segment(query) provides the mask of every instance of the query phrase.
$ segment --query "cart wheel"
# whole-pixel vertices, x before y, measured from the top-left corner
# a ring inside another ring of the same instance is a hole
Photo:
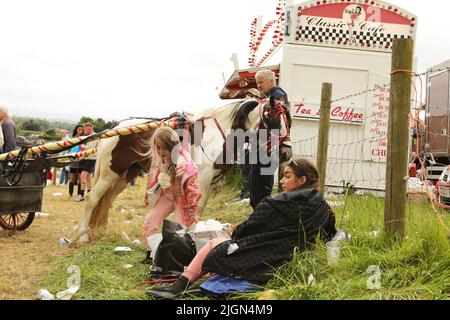
[[[35,217],[35,212],[31,212],[29,213],[24,213],[12,214],[0,215],[0,227],[7,230],[13,230],[22,231],[26,229],[30,226],[33,221]]]

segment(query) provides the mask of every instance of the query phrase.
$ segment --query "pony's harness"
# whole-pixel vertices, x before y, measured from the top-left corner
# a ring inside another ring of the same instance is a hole
[[[286,113],[286,110],[281,102],[276,100],[273,101],[273,105],[269,101],[269,99],[265,99],[260,102],[259,108],[260,120],[257,126],[258,130],[264,129],[268,131],[271,138],[273,129],[279,129],[278,141],[279,145],[290,141],[290,128],[288,124],[288,117]],[[279,124],[280,128],[277,128],[278,124],[274,125],[273,122],[278,120],[279,118],[283,119],[285,126],[285,132],[282,133],[281,120]],[[269,137],[265,147],[269,150],[272,148],[271,140]]]
[[[214,176],[211,182],[211,186],[215,187],[216,189],[217,185],[222,179],[225,175],[229,169],[230,168],[221,167],[223,168],[219,168],[220,172]],[[215,124],[222,136],[222,137],[226,143],[227,139],[224,130],[215,116],[210,116],[206,117],[202,117],[201,120],[204,120],[213,119]],[[205,151],[203,146],[201,144],[200,146],[201,148],[206,157],[214,164],[215,164],[215,162],[211,160]]]
[[[203,121],[212,119],[225,142],[227,139],[224,130],[215,116],[205,116],[195,120],[196,121],[189,120],[186,115],[182,115],[177,119],[179,128],[184,128],[184,130],[189,131],[190,125],[198,121],[205,122]],[[221,170],[218,174],[214,176],[210,185],[215,186],[221,180],[228,170],[230,168],[218,168]],[[206,152],[202,144],[200,144],[200,148],[208,160],[214,165],[215,161],[210,158]]]
[[[198,120],[204,120],[202,121],[206,120],[213,119],[216,125],[224,140],[226,140],[226,136],[222,127],[215,116],[210,116],[206,117],[203,117]]]

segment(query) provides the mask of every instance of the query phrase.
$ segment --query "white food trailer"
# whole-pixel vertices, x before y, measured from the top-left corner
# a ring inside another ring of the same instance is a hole
[[[281,0],[276,9],[276,17],[263,25],[261,18],[254,20],[251,25],[249,69],[235,70],[220,92],[221,99],[238,99],[244,97],[247,89],[256,87],[254,76],[260,69],[271,69],[277,75],[280,85],[288,94],[293,123],[291,134],[294,155],[315,159],[317,146],[321,92],[322,83],[328,82],[333,84],[333,99],[331,115],[330,145],[328,155],[327,186],[334,187],[350,184],[359,189],[384,190],[387,152],[387,138],[392,42],[395,38],[416,38],[417,17],[407,11],[383,1],[367,0],[322,0],[290,5]]]

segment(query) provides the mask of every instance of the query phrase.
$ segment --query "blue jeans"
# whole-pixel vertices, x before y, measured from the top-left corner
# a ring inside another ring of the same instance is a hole
[[[64,184],[64,185],[68,184],[69,180],[69,171],[64,167],[61,172],[59,183],[60,185]]]

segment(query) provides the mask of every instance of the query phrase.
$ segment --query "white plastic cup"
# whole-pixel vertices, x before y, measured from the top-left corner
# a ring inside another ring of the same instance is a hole
[[[54,295],[49,292],[48,290],[44,289],[40,289],[38,293],[38,296],[39,300],[55,300],[55,299]]]
[[[341,249],[340,242],[338,241],[331,241],[326,244],[327,252],[327,259],[328,265],[333,266],[337,265],[338,261],[340,257]]]
[[[130,243],[133,245],[141,245],[141,241],[137,239],[133,241]]]
[[[59,241],[60,246],[67,246],[71,244],[71,241],[69,239],[65,238],[60,238]]]

